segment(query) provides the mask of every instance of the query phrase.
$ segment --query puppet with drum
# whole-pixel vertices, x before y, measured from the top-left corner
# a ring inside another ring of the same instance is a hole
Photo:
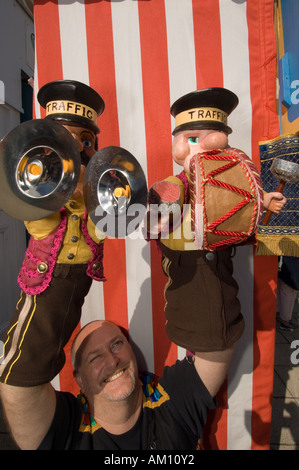
[[[154,184],[149,191],[148,233],[150,238],[157,237],[162,254],[162,267],[168,279],[165,289],[165,300],[166,332],[172,342],[191,351],[207,352],[224,350],[234,345],[241,336],[244,328],[244,321],[238,296],[238,286],[233,276],[232,256],[236,245],[241,244],[255,243],[255,232],[264,207],[279,213],[286,200],[281,193],[263,193],[257,168],[245,153],[228,145],[228,135],[233,131],[227,124],[227,118],[238,104],[238,97],[232,92],[224,88],[210,88],[192,92],[179,98],[171,107],[171,113],[175,118],[172,153],[174,161],[184,168],[178,176],[170,176],[166,180]]]

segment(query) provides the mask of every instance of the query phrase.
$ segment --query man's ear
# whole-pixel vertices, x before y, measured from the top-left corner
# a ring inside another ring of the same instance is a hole
[[[82,379],[81,378],[81,377],[77,370],[76,372],[74,369],[73,374],[74,378],[81,391],[84,392]]]

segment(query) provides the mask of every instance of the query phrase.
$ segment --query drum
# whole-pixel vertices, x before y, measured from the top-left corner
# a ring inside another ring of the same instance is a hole
[[[191,227],[197,249],[216,250],[224,248],[230,245],[243,243],[254,235],[262,214],[263,204],[262,184],[257,169],[249,157],[239,149],[229,148],[224,150],[218,149],[206,153],[194,155],[190,163],[190,180],[189,193],[191,208]]]

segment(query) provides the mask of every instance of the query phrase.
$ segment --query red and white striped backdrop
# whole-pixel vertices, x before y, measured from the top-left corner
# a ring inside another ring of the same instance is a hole
[[[35,91],[48,81],[60,79],[75,79],[89,84],[103,96],[107,108],[99,120],[100,131],[99,146],[118,145],[127,149],[139,160],[147,177],[149,185],[182,170],[173,163],[171,152],[173,122],[169,110],[171,104],[180,96],[196,89],[214,86],[226,86],[239,96],[240,104],[228,120],[234,131],[230,138],[230,146],[242,148],[259,167],[258,141],[269,139],[279,134],[275,92],[276,52],[273,20],[274,0],[112,0],[108,1],[82,0],[35,0],[36,56]],[[240,299],[246,323],[245,333],[239,343],[227,381],[218,396],[219,409],[210,416],[205,438],[205,447],[215,449],[267,449],[269,445],[274,353],[276,268],[277,258],[254,256],[252,247],[239,247],[234,262],[235,274],[240,286]],[[171,364],[185,352],[169,342],[164,331],[163,290],[166,279],[162,273],[159,255],[154,244],[147,244],[137,233],[135,239],[109,240],[105,242],[104,264],[107,283],[94,283],[84,306],[81,325],[95,318],[108,318],[127,326],[133,339],[145,356],[147,369],[160,374],[165,364]],[[68,359],[65,369],[54,382],[57,388],[75,391]],[[44,112],[35,101],[36,118],[44,117]]]

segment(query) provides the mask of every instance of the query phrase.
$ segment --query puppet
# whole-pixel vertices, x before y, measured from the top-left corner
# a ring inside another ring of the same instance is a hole
[[[77,187],[71,198],[61,210],[42,220],[25,222],[26,228],[31,235],[23,264],[18,277],[18,282],[21,288],[21,295],[4,341],[5,347],[5,360],[0,367],[1,381],[13,385],[31,386],[42,381],[52,380],[61,369],[65,359],[61,346],[66,344],[80,319],[82,305],[91,285],[92,279],[99,281],[105,280],[102,266],[104,234],[100,234],[87,213],[83,196],[83,179],[85,167],[96,151],[97,135],[100,131],[96,123],[97,117],[104,111],[105,103],[97,92],[85,84],[71,80],[61,80],[48,83],[41,88],[38,94],[38,101],[46,110],[46,119],[55,120],[67,129],[76,141],[81,157],[81,172]],[[40,358],[35,363],[34,381],[31,380],[32,354]],[[27,357],[27,346],[29,342],[31,355]]]
[[[280,193],[263,194],[257,169],[249,158],[241,150],[229,148],[228,135],[233,131],[227,124],[227,118],[238,104],[238,96],[224,88],[210,88],[193,92],[179,98],[171,107],[171,113],[175,118],[175,123],[172,152],[174,161],[185,168],[179,175],[154,184],[149,190],[149,208],[147,226],[150,238],[159,237],[159,244],[162,254],[162,267],[168,279],[165,289],[165,300],[166,332],[173,342],[191,351],[216,351],[228,349],[241,337],[244,327],[244,322],[238,297],[238,286],[233,276],[232,258],[235,245],[254,242],[255,231],[264,206],[278,212],[286,201]]]

